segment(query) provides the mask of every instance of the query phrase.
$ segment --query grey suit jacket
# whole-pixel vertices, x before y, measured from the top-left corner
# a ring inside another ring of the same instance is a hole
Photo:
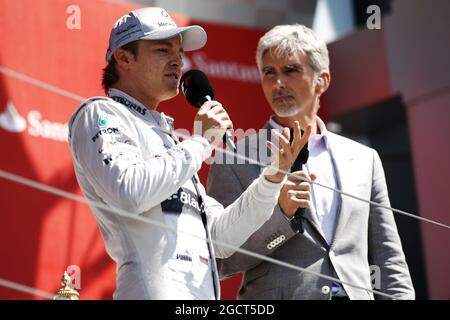
[[[326,275],[366,288],[373,288],[401,299],[414,299],[415,294],[393,215],[392,211],[385,209],[342,195],[332,242],[328,244],[321,230],[313,208],[307,209],[304,225],[305,230],[304,234],[295,233],[277,204],[272,217],[255,233],[246,241],[242,248]],[[244,272],[244,278],[238,295],[238,299],[330,299],[332,282],[307,272],[301,272],[238,253],[226,259],[217,259],[220,276],[224,278],[240,272]],[[383,168],[379,157],[376,151],[353,141],[329,132],[329,145],[340,189],[350,194],[385,205],[390,206]],[[260,166],[253,164],[214,164],[210,168],[208,180],[208,194],[226,206],[233,202],[260,174]],[[269,160],[264,143],[268,136],[261,131],[257,134],[247,137],[238,143],[238,153],[265,163]],[[372,292],[344,284],[343,286],[350,299],[374,299]],[[215,161],[220,163],[222,158],[219,153]],[[375,295],[376,299],[383,299],[383,296]]]

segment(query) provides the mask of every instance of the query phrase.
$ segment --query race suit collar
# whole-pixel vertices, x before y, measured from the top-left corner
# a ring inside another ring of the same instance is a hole
[[[154,121],[160,122],[161,114],[156,111],[147,109],[143,104],[131,96],[120,90],[111,87],[108,91],[108,96],[112,99],[124,105],[134,114],[147,120],[149,120],[149,116],[153,122]]]
[[[129,111],[139,117],[151,122],[156,122],[156,124],[162,127],[170,132],[172,132],[174,128],[173,123],[174,123],[174,119],[164,114],[154,110],[150,110],[146,108],[143,104],[131,96],[120,90],[111,87],[108,91],[108,96],[115,101],[127,107]]]

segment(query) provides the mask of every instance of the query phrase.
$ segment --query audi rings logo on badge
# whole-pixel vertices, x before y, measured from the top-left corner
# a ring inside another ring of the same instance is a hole
[[[8,101],[5,110],[0,115],[0,128],[6,131],[14,133],[19,133],[27,131],[29,135],[62,142],[67,142],[68,128],[67,123],[63,123],[55,122],[44,119],[40,111],[34,110],[29,111],[25,119],[18,111],[14,104],[10,101]]]
[[[282,235],[278,237],[270,242],[267,246],[267,247],[269,250],[273,249],[279,245],[286,239],[285,235]]]

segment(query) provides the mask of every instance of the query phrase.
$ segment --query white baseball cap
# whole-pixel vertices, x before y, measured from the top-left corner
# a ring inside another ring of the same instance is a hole
[[[110,60],[115,50],[130,42],[137,40],[162,40],[171,38],[182,33],[182,46],[184,51],[190,51],[200,49],[206,44],[207,38],[205,30],[201,27],[197,25],[182,27],[178,27],[165,9],[157,7],[148,7],[132,11],[118,19],[111,31],[109,42],[109,47],[106,54],[106,61]]]

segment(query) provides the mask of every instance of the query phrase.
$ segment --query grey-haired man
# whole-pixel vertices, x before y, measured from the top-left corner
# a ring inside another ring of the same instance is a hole
[[[375,288],[398,299],[414,299],[414,291],[392,211],[350,198],[313,184],[311,192],[308,183],[291,178],[283,187],[274,213],[264,225],[246,241],[242,248],[305,268],[305,273],[237,253],[226,259],[217,259],[222,278],[243,271],[244,278],[239,294],[240,299],[373,299],[374,295],[370,292],[347,284],[353,284],[359,287],[372,289],[371,276],[375,278]],[[325,42],[317,37],[311,29],[301,25],[284,25],[274,27],[259,40],[256,58],[265,97],[274,112],[264,129],[279,129],[293,126],[297,120],[303,128],[311,124],[312,132],[309,144],[309,161],[296,174],[371,201],[389,206],[389,201],[383,168],[377,152],[358,143],[327,131],[323,121],[316,115],[320,105],[319,100],[330,84],[329,58]],[[210,170],[208,181],[208,193],[226,206],[234,201],[253,181],[260,174],[258,166],[251,164],[214,164]],[[261,155],[259,139],[265,141],[266,135],[264,131],[238,142],[238,150],[247,150],[244,156]],[[291,220],[298,208],[308,208],[303,221],[304,233],[300,233]],[[334,277],[347,283],[334,282],[306,271]],[[386,298],[379,295],[374,298]]]

